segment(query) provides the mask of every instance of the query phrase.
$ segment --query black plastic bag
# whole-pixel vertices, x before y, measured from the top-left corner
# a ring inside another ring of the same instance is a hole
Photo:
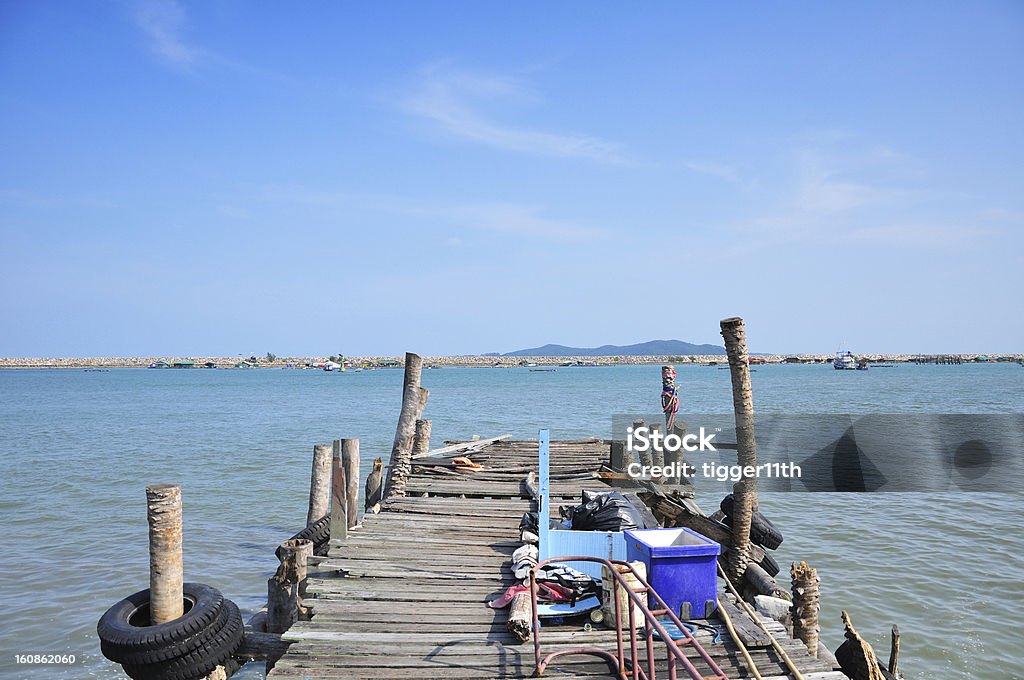
[[[527,530],[536,533],[538,532],[538,513],[535,511],[531,511],[523,514],[519,525],[519,530]]]
[[[621,531],[629,529],[647,528],[643,516],[626,497],[617,491],[603,492],[593,492],[585,489],[582,494],[583,503],[577,506],[560,508],[560,515],[570,522],[570,528],[574,530],[607,531]]]
[[[531,511],[523,514],[519,526],[520,531],[526,530],[537,534],[539,529],[538,522],[538,517],[539,513],[536,511]],[[558,521],[551,519],[549,522],[549,528],[560,529],[567,528]]]

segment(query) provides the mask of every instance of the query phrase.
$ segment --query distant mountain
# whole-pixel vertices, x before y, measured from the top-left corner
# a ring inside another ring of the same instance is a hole
[[[724,347],[707,344],[694,344],[676,340],[654,340],[625,346],[605,345],[594,348],[581,348],[552,344],[505,353],[500,356],[665,356],[700,355],[726,355]]]

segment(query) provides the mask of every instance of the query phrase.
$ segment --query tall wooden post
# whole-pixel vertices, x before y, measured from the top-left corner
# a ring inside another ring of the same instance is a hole
[[[182,502],[180,486],[160,484],[146,487],[147,505],[147,520],[149,528],[150,575],[150,625],[158,625],[180,618],[184,614],[182,538]]]
[[[342,457],[342,440],[335,440],[333,444],[332,461],[330,527],[330,541],[347,539],[348,520],[347,486]]]
[[[309,506],[307,517],[307,526],[326,515],[329,511],[332,448],[330,444],[314,444],[310,489]]]
[[[677,429],[676,416],[678,412],[680,402],[676,385],[676,371],[672,365],[663,365],[661,370],[662,376],[662,385],[661,404],[665,419],[665,436],[674,433]],[[683,452],[679,450],[670,451],[666,448],[663,458],[665,466],[677,466],[683,459]],[[679,484],[681,480],[679,475],[668,475],[663,479],[663,483]],[[686,435],[684,431],[680,436]]]
[[[754,424],[754,411],[745,328],[743,320],[737,317],[721,320],[720,326],[729,362],[737,440],[738,462],[744,472],[743,478],[734,485],[734,506],[732,544],[727,559],[727,570],[734,583],[740,584],[748,563],[750,543],[749,537],[752,514],[758,508],[756,476],[745,474],[756,468],[757,458]]]
[[[387,481],[385,488],[384,499],[394,494],[394,490],[397,482],[406,478],[411,467],[411,459],[416,420],[421,419],[429,393],[426,389],[420,386],[422,367],[422,357],[413,353],[407,353],[405,359],[405,369],[403,385],[403,400],[388,468]]]
[[[791,564],[791,572],[793,603],[791,608],[793,633],[794,638],[801,640],[807,647],[810,656],[817,657],[819,633],[820,587],[820,580],[815,569],[811,567],[805,562]]]
[[[346,506],[347,528],[356,526],[358,518],[358,505],[360,478],[360,448],[358,439],[341,439],[342,464],[345,472],[346,488]]]

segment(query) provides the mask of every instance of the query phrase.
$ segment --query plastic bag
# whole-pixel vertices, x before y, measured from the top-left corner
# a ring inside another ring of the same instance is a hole
[[[531,511],[523,514],[519,526],[520,531],[528,531],[534,534],[538,533],[538,511]],[[569,527],[558,520],[550,519],[548,526],[553,529],[565,529]]]
[[[519,525],[519,530],[527,530],[536,533],[538,530],[538,513],[535,511],[531,511],[523,514]]]
[[[553,563],[545,566],[537,572],[537,583],[561,587],[569,596],[569,601],[574,604],[578,600],[584,599],[591,596],[599,596],[601,587],[598,580],[565,564]]]
[[[603,492],[594,492],[585,489],[582,494],[583,504],[571,507],[562,506],[559,510],[561,516],[570,522],[570,528],[574,530],[609,531],[621,531],[629,529],[647,528],[643,516],[626,497],[617,491]]]

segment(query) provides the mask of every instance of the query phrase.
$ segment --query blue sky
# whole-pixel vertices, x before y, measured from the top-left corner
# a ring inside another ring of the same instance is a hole
[[[0,356],[61,356],[293,354],[451,354],[505,351],[552,342],[585,346],[666,338],[719,343],[718,320],[735,314],[746,318],[752,351],[775,352],[1022,352],[1024,93],[1024,5],[1017,3],[565,3],[392,2],[388,3],[144,2],[53,3],[0,1]]]

